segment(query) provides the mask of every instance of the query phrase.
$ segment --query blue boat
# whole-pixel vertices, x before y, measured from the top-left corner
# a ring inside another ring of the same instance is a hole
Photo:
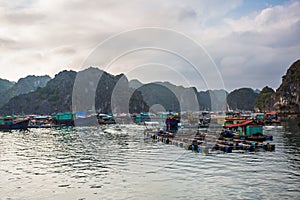
[[[0,117],[0,130],[2,131],[19,130],[27,130],[29,122],[29,119],[25,118],[20,118],[11,116],[7,116],[5,117]]]

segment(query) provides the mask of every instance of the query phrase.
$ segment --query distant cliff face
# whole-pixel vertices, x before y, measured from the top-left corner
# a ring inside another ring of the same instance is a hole
[[[46,75],[47,76],[31,76],[33,75],[22,78],[16,83],[12,89],[16,90],[14,92],[16,96],[34,91],[39,87],[43,88],[44,87],[45,87],[48,82],[51,78],[50,77]]]
[[[192,87],[188,87],[178,86],[172,84],[168,82],[158,82],[150,83],[142,85],[139,81],[138,84],[134,84],[135,88],[140,92],[144,100],[150,108],[158,105],[166,111],[174,111],[178,112],[183,111],[188,111],[209,110],[207,111],[216,110],[220,110],[224,109],[226,105],[225,105],[227,93],[225,90],[210,90],[198,92],[196,88]]]
[[[180,110],[180,105],[178,100],[175,94],[167,87],[162,84],[156,83],[150,83],[142,86],[137,89],[135,93],[140,92],[142,96],[144,101],[151,107],[155,105],[160,105],[165,109],[161,111],[174,111],[179,112]]]
[[[48,114],[55,110],[61,109],[65,106],[71,103],[71,97],[70,95],[72,91],[72,85],[76,76],[76,72],[70,71],[63,71],[56,75],[54,79],[50,80],[45,87],[39,87],[34,91],[29,93],[23,94],[16,96],[9,100],[10,101],[1,108],[2,112],[6,114],[11,114],[12,112],[16,114],[23,114],[21,113],[30,114]],[[70,106],[66,108],[67,110]]]
[[[255,110],[259,112],[264,112],[271,111],[273,110],[274,100],[275,91],[271,88],[267,86],[262,89],[262,90],[257,96],[255,100],[254,106],[255,104]]]
[[[276,91],[276,92],[272,97],[273,102],[274,100],[274,109],[275,109],[280,112],[295,113],[300,113],[300,60],[294,62],[287,71],[285,75],[282,78],[282,82],[280,86]]]
[[[208,90],[206,91],[201,91],[197,93],[197,96],[199,104],[199,108],[200,110],[213,111],[218,111],[225,110],[226,108],[226,100],[228,93],[227,91],[223,90]]]
[[[260,111],[268,111],[275,110],[280,112],[295,113],[300,113],[300,60],[298,60],[288,69],[286,74],[282,78],[282,83],[275,93],[272,88],[265,87],[260,93],[250,88],[242,88],[235,90],[229,94],[223,90],[210,90],[197,92],[196,88],[185,88],[181,86],[177,86],[167,82],[157,82],[144,85],[136,80],[129,82],[124,74],[114,76],[97,68],[89,68],[77,73],[73,71],[63,71],[56,75],[54,80],[47,76],[39,77],[31,76],[21,79],[16,83],[0,79],[0,110],[1,114],[22,113],[49,114],[53,112],[76,111],[80,111],[88,109],[94,109],[103,113],[140,112],[146,112],[157,106],[157,103],[166,110],[181,111],[210,110],[224,110],[226,99],[230,109],[251,110],[255,108]],[[78,75],[81,77],[83,84],[75,85]],[[79,90],[78,96],[74,95],[74,87]],[[72,107],[74,101],[78,101],[78,106]],[[89,97],[95,94],[93,100]],[[94,101],[94,105],[90,103]]]
[[[229,94],[227,98],[227,102],[230,108],[230,109],[237,110],[254,110],[254,102],[258,94],[252,89],[250,88],[241,88],[235,90],[230,93]]]
[[[4,79],[0,79],[0,94],[2,97],[2,94],[12,87],[15,83],[14,82],[10,82],[10,81]]]
[[[46,86],[47,82],[51,79],[49,76],[28,76],[24,78],[22,78],[15,84],[7,89],[0,97],[0,108],[12,98],[19,95],[24,94],[26,94],[34,91],[38,88],[41,87],[41,88]]]
[[[91,109],[105,113],[126,111],[125,106],[127,106],[127,110],[134,110],[138,112],[144,111],[148,109],[147,105],[143,101],[140,93],[133,94],[133,90],[129,88],[127,78],[123,75],[114,76],[95,68],[88,68],[88,69],[78,72],[82,80],[79,80],[79,84],[74,85],[77,80],[77,73],[74,71],[63,71],[56,75],[54,79],[50,80],[45,87],[41,88],[41,87],[34,91],[29,93],[20,95],[13,98],[1,109],[2,113],[9,114],[13,112],[16,114],[26,113],[24,114],[50,114],[54,112],[81,111]],[[94,101],[90,101],[91,93],[95,93],[94,97]],[[72,95],[75,87],[79,92],[75,95]],[[72,101],[77,101],[77,107],[72,106]],[[134,102],[134,109],[128,108],[128,104],[132,106]],[[127,104],[121,101],[125,99],[127,100]],[[91,102],[95,103],[94,104],[92,109]],[[113,93],[114,94],[113,101],[112,99]],[[131,93],[133,95],[130,100]],[[115,107],[111,105],[115,103]],[[117,83],[119,86],[116,88]]]

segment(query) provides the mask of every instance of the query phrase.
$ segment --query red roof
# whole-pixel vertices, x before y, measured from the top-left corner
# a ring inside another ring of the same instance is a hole
[[[268,112],[265,114],[270,115],[274,115],[278,113],[276,112]]]
[[[231,128],[245,126],[253,122],[252,120],[247,120],[241,123],[235,124],[229,124],[224,126],[224,128]]]

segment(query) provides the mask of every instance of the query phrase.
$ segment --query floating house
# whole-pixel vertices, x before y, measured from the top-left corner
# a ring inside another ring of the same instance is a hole
[[[63,113],[56,113],[52,114],[52,116],[54,119],[54,124],[60,126],[75,126],[74,119],[75,121],[76,115],[76,114],[72,112],[65,112]]]

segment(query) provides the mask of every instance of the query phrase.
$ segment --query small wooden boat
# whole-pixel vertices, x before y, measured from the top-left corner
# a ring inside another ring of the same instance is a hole
[[[10,116],[5,116],[7,117],[0,117],[0,130],[2,131],[19,130],[27,130],[28,126],[29,120],[28,118],[22,118]]]
[[[113,116],[107,115],[108,114],[103,114],[99,113],[97,116],[98,122],[100,125],[115,124],[116,124],[116,122]]]

